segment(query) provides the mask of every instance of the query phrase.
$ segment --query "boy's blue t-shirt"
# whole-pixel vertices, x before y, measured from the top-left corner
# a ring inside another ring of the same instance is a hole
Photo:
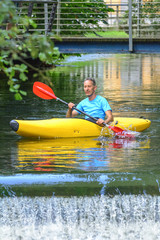
[[[96,118],[96,117],[100,118],[105,119],[105,112],[109,110],[112,111],[112,110],[108,102],[104,97],[97,95],[95,99],[91,101],[89,101],[89,98],[87,98],[83,100],[78,104],[76,108]],[[85,120],[86,119],[89,117],[85,116]]]

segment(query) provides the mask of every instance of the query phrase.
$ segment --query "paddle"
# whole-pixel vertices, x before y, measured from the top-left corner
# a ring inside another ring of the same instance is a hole
[[[56,96],[55,95],[52,89],[47,85],[41,82],[35,82],[33,86],[33,93],[41,98],[46,99],[54,99],[58,101],[60,101],[65,104],[68,105],[68,103],[61,99]],[[107,124],[104,124],[104,126],[105,126],[112,130],[117,136],[122,137],[134,137],[133,134],[129,133],[126,131],[120,128],[115,126],[111,126]],[[94,120],[96,123],[97,119],[84,112],[80,110],[75,107],[72,108],[83,114]]]

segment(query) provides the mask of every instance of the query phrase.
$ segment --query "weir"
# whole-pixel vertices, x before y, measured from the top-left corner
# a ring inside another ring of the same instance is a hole
[[[127,238],[138,240],[139,239],[158,239],[160,235],[160,230],[159,226],[160,220],[160,197],[156,196],[142,195],[134,196],[136,195],[121,196],[109,196],[77,197],[68,197],[70,198],[56,197],[49,198],[43,197],[32,198],[26,197],[13,198],[9,197],[0,199],[0,224],[1,238],[4,239],[17,239],[68,239],[72,240],[79,239],[79,240],[86,239],[100,239],[121,240]]]
[[[64,174],[60,174],[24,174],[23,176],[18,174],[13,176],[6,176],[0,177],[0,197],[17,196],[35,197],[39,196],[43,196],[52,197],[53,195],[58,196],[62,196],[66,197],[71,196],[92,196],[97,195],[102,196],[107,195],[113,196],[118,194],[122,195],[137,194],[141,194],[160,195],[159,180],[159,176],[151,174],[145,173],[141,174],[135,173],[104,173],[70,174],[68,173]]]

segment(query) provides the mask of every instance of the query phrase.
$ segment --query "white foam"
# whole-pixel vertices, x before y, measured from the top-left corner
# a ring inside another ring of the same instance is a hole
[[[160,197],[155,196],[143,195],[136,196],[134,195],[126,196],[118,195],[113,197],[104,196],[84,197],[66,197],[68,198],[58,197],[49,198],[43,197],[38,197],[32,198],[26,197],[2,198],[0,204],[0,239],[15,240],[13,239],[34,240],[42,239],[63,240],[94,240],[101,240],[105,239],[116,240],[132,239],[136,240],[140,239],[151,240],[160,238],[160,230],[159,226],[160,216]]]

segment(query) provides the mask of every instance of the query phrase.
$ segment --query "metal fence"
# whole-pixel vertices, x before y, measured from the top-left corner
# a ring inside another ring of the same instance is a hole
[[[154,0],[145,1],[139,0],[122,0],[116,3],[111,0],[59,0],[55,1],[49,0],[37,0],[33,1],[29,0],[13,0],[16,6],[17,14],[22,17],[26,15],[30,17],[37,23],[37,29],[29,28],[28,31],[32,32],[37,31],[41,34],[52,34],[52,36],[58,35],[59,37],[73,38],[71,37],[86,38],[135,38],[160,39],[160,0]],[[23,26],[17,24],[20,28]]]

